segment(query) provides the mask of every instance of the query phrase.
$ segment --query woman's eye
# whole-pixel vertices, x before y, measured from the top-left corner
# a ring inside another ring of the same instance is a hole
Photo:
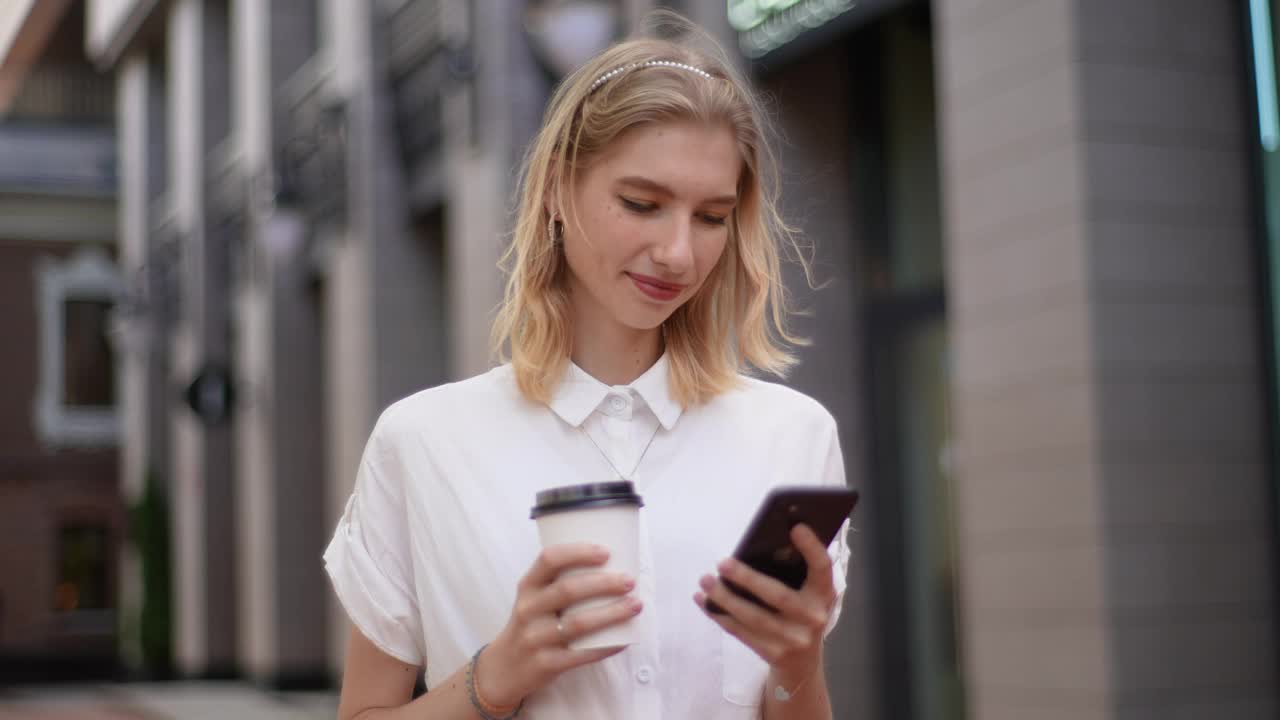
[[[726,217],[717,215],[704,214],[702,217],[703,221],[711,225],[723,226],[726,222]]]
[[[619,198],[625,208],[634,212],[641,213],[646,213],[654,210],[656,206],[652,204],[634,200],[621,196]]]

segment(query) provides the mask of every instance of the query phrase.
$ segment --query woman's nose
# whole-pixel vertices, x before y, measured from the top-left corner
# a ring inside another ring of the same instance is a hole
[[[693,262],[692,227],[690,221],[677,221],[666,236],[655,246],[652,255],[654,261],[668,269],[673,274],[682,274],[692,266]]]

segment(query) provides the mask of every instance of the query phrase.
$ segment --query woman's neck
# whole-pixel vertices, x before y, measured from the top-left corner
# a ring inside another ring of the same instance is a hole
[[[572,361],[589,375],[608,385],[625,385],[631,383],[651,367],[660,358],[664,348],[661,327],[643,330],[626,327],[609,317],[594,316],[588,312],[577,312],[574,316]]]
[[[621,345],[610,348],[604,347],[598,336],[582,347],[576,342],[571,358],[574,363],[588,374],[607,385],[627,385],[642,375],[660,358],[662,350],[659,342],[633,343],[625,346]],[[660,341],[660,334],[656,331],[651,334],[653,341]]]

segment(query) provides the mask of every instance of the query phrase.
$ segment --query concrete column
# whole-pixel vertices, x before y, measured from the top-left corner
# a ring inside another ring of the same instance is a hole
[[[329,257],[324,288],[323,340],[324,345],[326,432],[329,439],[326,528],[331,532],[351,492],[363,447],[382,407],[377,393],[378,335],[375,313],[374,275],[379,203],[375,187],[380,140],[375,134],[375,96],[370,84],[375,76],[373,6],[361,0],[328,0],[328,49],[332,62],[330,82],[334,96],[345,100],[347,156],[347,216]],[[329,589],[329,665],[332,675],[340,675],[350,623]]]
[[[168,116],[170,157],[169,192],[174,225],[181,242],[181,294],[173,337],[173,383],[184,388],[206,362],[229,362],[224,245],[212,238],[205,214],[206,160],[211,149],[227,135],[227,9],[223,0],[179,0],[172,5],[168,22],[169,71]],[[175,606],[175,660],[181,673],[219,675],[233,672],[236,636],[230,434],[226,426],[207,427],[184,406],[172,409],[173,453],[172,457]]]
[[[371,299],[367,291],[368,258],[349,236],[337,245],[330,260],[324,288],[325,311],[323,318],[325,385],[324,401],[327,442],[327,467],[325,493],[327,508],[327,532],[332,532],[352,490],[362,450],[376,419],[373,408],[370,358],[372,354],[371,325],[368,321]],[[350,624],[345,612],[328,588],[330,637],[329,644],[329,670],[334,677],[340,677]],[[322,562],[318,552],[313,562]]]
[[[146,289],[140,286],[142,271],[147,264],[149,227],[147,170],[148,98],[149,82],[146,56],[131,55],[122,61],[117,70],[117,93],[116,114],[118,131],[117,138],[120,185],[119,200],[119,263],[131,280],[131,291],[139,294]],[[128,352],[122,358],[123,381],[121,407],[124,443],[121,449],[121,483],[126,502],[135,502],[142,492],[147,463],[146,410],[146,377],[148,364],[144,352]]]
[[[1244,3],[1077,2],[1074,8],[1088,240],[1087,273],[1090,278],[1098,473],[1101,481],[1105,590],[1114,697],[1114,717],[1270,718],[1280,716],[1276,531],[1267,438],[1260,302],[1254,252],[1263,239],[1255,224],[1247,45],[1242,34]]]
[[[117,66],[116,118],[119,167],[119,265],[128,283],[132,312],[124,318],[124,352],[120,354],[122,436],[121,459],[121,495],[130,508],[141,500],[148,481],[164,487],[168,470],[168,408],[170,393],[166,332],[167,314],[161,285],[164,261],[156,251],[152,219],[163,180],[161,163],[164,157],[163,70],[154,58],[141,51],[124,58]],[[120,610],[127,619],[122,636],[122,657],[127,666],[136,668],[143,662],[139,621],[144,611],[143,562],[134,543],[123,543],[120,562]]]
[[[327,522],[323,489],[324,457],[315,450],[324,440],[322,414],[322,361],[319,306],[312,296],[307,267],[296,255],[271,256],[265,247],[301,247],[305,240],[305,221],[294,212],[281,209],[251,223],[245,230],[268,273],[253,286],[240,288],[236,302],[237,337],[236,374],[252,393],[236,417],[236,487],[240,629],[239,670],[264,685],[287,686],[316,683],[325,673],[326,596],[329,592],[317,559],[325,541]]]
[[[449,290],[451,357],[451,374],[458,379],[478,374],[490,367],[489,336],[494,312],[502,297],[501,277],[496,267],[504,247],[504,232],[508,225],[509,202],[505,193],[513,169],[510,137],[505,125],[511,111],[504,91],[511,88],[500,70],[509,66],[509,17],[519,15],[495,0],[482,0],[473,5],[468,16],[460,23],[461,33],[470,38],[480,71],[466,87],[452,93],[446,100],[446,164],[451,182],[447,212],[449,276],[464,280],[451,283]],[[451,8],[456,15],[465,15],[463,3],[455,3]]]
[[[153,230],[153,217],[158,211],[156,200],[162,189],[165,151],[163,98],[164,90],[163,60],[141,50],[122,59],[117,65],[116,113],[119,172],[119,264],[130,294],[130,311],[123,319],[124,352],[120,354],[122,437],[120,458],[121,494],[127,506],[135,506],[142,498],[149,481],[164,490],[169,472],[168,436],[169,406],[172,397],[169,377],[167,332],[168,314],[164,292],[166,261]],[[123,543],[121,556],[120,609],[127,619],[122,639],[122,656],[127,666],[136,667],[143,662],[138,620],[145,611],[142,560],[134,543]]]
[[[237,666],[248,676],[258,681],[271,674],[279,649],[273,605],[276,597],[278,570],[275,517],[277,506],[273,416],[276,410],[269,278],[263,278],[254,239],[259,219],[255,207],[242,207],[245,255],[243,266],[235,269],[233,321],[238,342],[234,350],[234,376],[250,393],[236,409],[234,425],[235,443],[234,475],[236,518],[236,560],[238,629]],[[235,177],[250,189],[245,198],[246,205],[260,201],[259,194],[269,189],[255,186],[256,173],[270,170],[270,70],[266,58],[269,9],[264,3],[235,1],[231,6],[231,67],[234,78],[233,124],[239,162]]]
[[[131,292],[141,294],[145,289],[138,287],[145,272],[149,231],[147,173],[147,114],[148,69],[145,57],[129,56],[117,68],[117,101],[116,114],[119,172],[119,263],[130,283]],[[136,505],[144,489],[148,463],[148,373],[150,365],[145,343],[147,328],[135,319],[127,336],[133,341],[119,359],[122,380],[120,406],[123,442],[120,451],[120,475],[122,495],[127,506]],[[143,595],[141,561],[133,544],[123,543],[120,561],[120,611],[127,617],[136,618],[140,615]],[[142,661],[138,633],[124,633],[122,637],[122,654],[128,666],[137,667]]]
[[[311,288],[311,270],[304,254],[307,228],[296,210],[276,206],[271,195],[278,147],[288,139],[275,136],[274,129],[280,126],[276,91],[314,51],[308,1],[283,0],[269,4],[239,0],[233,5],[233,62],[236,78],[234,123],[239,162],[238,174],[250,189],[244,211],[244,253],[236,284],[236,376],[251,393],[236,415],[236,489],[240,628],[239,668],[259,683],[276,686],[311,685],[325,677],[326,584],[317,557],[324,543],[323,457],[314,450],[324,442],[322,411],[322,362],[319,303]]]
[[[1237,4],[1059,0],[1031,3],[934,0],[950,312],[954,354],[954,418],[965,656],[970,718],[1268,718],[1277,715],[1274,534],[1266,503],[1263,392],[1251,256],[1252,229],[1239,9]]]

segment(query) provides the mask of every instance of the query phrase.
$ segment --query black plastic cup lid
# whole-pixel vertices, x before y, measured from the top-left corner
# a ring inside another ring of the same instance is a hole
[[[531,518],[536,519],[541,516],[560,512],[611,505],[628,504],[639,507],[644,505],[641,497],[635,493],[633,483],[626,481],[582,484],[553,488],[538,492],[531,513]]]

